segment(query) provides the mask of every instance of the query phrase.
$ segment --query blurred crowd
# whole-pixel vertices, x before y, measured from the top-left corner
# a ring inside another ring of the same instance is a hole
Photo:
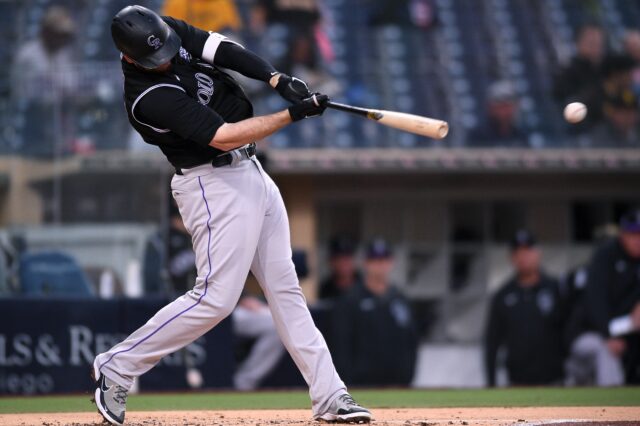
[[[511,242],[511,258],[514,274],[493,297],[489,311],[485,339],[485,363],[487,382],[491,387],[497,383],[497,365],[504,365],[509,385],[582,385],[615,386],[640,383],[640,209],[633,209],[620,218],[618,235],[603,238],[588,263],[577,268],[561,280],[548,274],[541,263],[541,253],[532,234],[525,230],[518,231]]]
[[[77,34],[82,23],[74,11],[57,2],[44,11],[36,38],[27,40],[16,48],[10,72],[11,87],[10,100],[14,113],[15,139],[8,145],[21,154],[48,159],[71,154],[86,154],[105,149],[144,150],[138,137],[128,128],[119,95],[120,73],[116,50],[109,40],[99,48],[109,50],[108,60],[88,59],[82,55],[84,39]],[[255,51],[272,62],[278,70],[303,79],[314,89],[335,97],[344,89],[327,69],[335,57],[328,32],[333,30],[331,17],[321,0],[294,0],[285,2],[273,0],[248,0],[236,2],[232,0],[168,0],[162,3],[160,12],[186,21],[195,26],[223,34]],[[372,25],[387,22],[420,26],[429,25],[430,0],[402,0],[400,7],[394,2],[367,2],[362,9],[369,15]],[[234,73],[259,108],[272,92],[265,85]],[[396,10],[394,16],[386,16],[384,10]],[[7,148],[0,146],[0,153]]]
[[[63,6],[53,5],[43,13],[38,36],[17,46],[11,68],[11,101],[16,113],[14,149],[23,154],[49,158],[54,156],[108,149],[142,149],[137,136],[128,129],[119,99],[119,74],[116,53],[108,43],[99,48],[109,50],[108,61],[90,60],[80,55],[83,39],[78,37],[79,18]],[[344,49],[345,45],[332,42],[335,35],[344,33],[349,28],[339,28],[332,16],[332,9],[322,0],[294,0],[285,2],[273,0],[166,0],[161,7],[161,13],[173,16],[207,30],[223,33],[270,60],[279,70],[307,81],[312,89],[356,103],[378,102],[379,95],[389,88],[369,86],[351,77],[347,84],[333,72],[337,49]],[[550,92],[543,95],[556,101],[556,124],[560,122],[562,108],[569,102],[581,101],[588,106],[587,118],[579,125],[566,125],[551,137],[564,139],[550,144],[580,147],[636,147],[638,143],[638,117],[640,81],[640,30],[628,29],[620,41],[596,23],[587,23],[576,30],[574,55],[567,64],[559,65]],[[514,79],[499,79],[487,85],[480,100],[484,105],[475,124],[466,133],[464,145],[471,147],[539,147],[540,130],[555,126],[549,123],[532,124],[523,119],[523,96]],[[432,0],[362,1],[358,5],[365,25],[371,28],[390,26],[414,29],[425,32],[443,27],[437,16],[438,9]],[[267,109],[275,107],[268,88],[257,82],[241,78],[252,99]],[[302,146],[321,146],[327,142],[297,138]],[[358,70],[361,80],[372,70]],[[405,82],[388,81],[390,85],[401,85]]]
[[[637,147],[640,136],[639,129],[640,59],[640,30],[630,29],[625,33],[622,43],[622,50],[616,51],[607,48],[607,36],[603,28],[591,22],[579,28],[576,35],[576,54],[566,66],[560,70],[555,80],[554,95],[559,103],[582,102],[587,106],[588,112],[586,119],[572,130],[577,134],[588,135],[591,139],[590,144],[596,146],[605,146],[610,141],[622,147]]]
[[[587,106],[587,117],[578,124],[565,124],[565,130],[574,147],[638,147],[640,135],[640,31],[636,29],[626,31],[619,50],[610,49],[607,43],[608,37],[603,28],[595,23],[589,23],[579,27],[575,37],[575,54],[568,63],[558,69],[554,77],[552,94],[555,101],[558,117],[566,105],[573,102],[581,102]],[[470,135],[473,145],[486,147],[496,145],[519,147],[530,147],[533,129],[523,124],[519,116],[520,103],[516,88],[512,82],[505,80],[493,82],[487,89],[486,116],[480,125],[473,130]]]

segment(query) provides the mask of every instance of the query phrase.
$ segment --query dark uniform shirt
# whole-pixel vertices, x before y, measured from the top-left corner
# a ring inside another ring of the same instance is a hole
[[[348,384],[363,385],[408,385],[412,379],[416,360],[417,342],[417,335],[409,304],[402,294],[392,286],[383,297],[374,295],[362,284],[357,284],[337,303],[333,317],[334,322],[332,355],[338,372]]]
[[[586,298],[590,321],[594,328],[605,337],[609,337],[609,322],[614,318],[630,314],[636,304],[640,302],[640,259],[633,259],[626,254],[618,239],[614,239],[606,242],[596,250],[590,263],[588,269],[586,292]]]
[[[486,331],[485,364],[488,383],[493,386],[495,382],[496,358],[499,348],[504,344],[507,353],[506,366],[511,384],[525,384],[529,385],[548,384],[563,379],[563,323],[564,315],[557,280],[541,274],[540,283],[531,287],[520,286],[514,277],[493,297]]]
[[[325,278],[320,284],[318,297],[322,300],[334,301],[347,292],[354,286],[362,284],[362,275],[358,272],[354,272],[353,278],[349,287],[341,288],[337,283],[337,278],[333,274]]]
[[[624,250],[617,238],[606,242],[599,247],[594,254],[588,267],[587,283],[585,291],[585,297],[587,317],[590,327],[606,338],[609,338],[609,324],[612,319],[630,314],[636,304],[640,303],[640,259],[631,258]],[[627,383],[640,383],[640,336],[637,332],[625,336],[627,347],[623,357]]]
[[[165,73],[144,71],[122,59],[122,67],[125,78],[124,89],[124,100],[130,123],[146,142],[158,146],[174,167],[187,168],[206,163],[223,152],[208,145],[219,127],[226,122],[236,122],[251,117],[253,113],[252,105],[234,79],[213,65],[218,62],[217,51],[232,43],[223,42],[224,37],[216,33],[210,34],[171,17],[163,17],[164,21],[175,30],[182,40],[180,51],[171,61],[171,69]]]

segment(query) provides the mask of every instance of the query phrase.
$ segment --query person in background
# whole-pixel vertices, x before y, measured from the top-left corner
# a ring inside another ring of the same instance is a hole
[[[411,25],[421,29],[428,29],[434,26],[437,22],[436,13],[437,9],[432,0],[370,0],[363,2],[368,16],[368,23],[372,26],[398,25],[407,27]]]
[[[492,298],[485,335],[485,367],[487,384],[492,387],[496,385],[496,360],[500,349],[504,347],[506,351],[506,367],[510,385],[550,385],[562,383],[564,355],[563,346],[563,333],[564,315],[558,280],[542,272],[540,262],[541,254],[531,233],[525,230],[520,230],[514,236],[511,242],[511,261],[515,273]]]
[[[613,55],[605,59],[603,66],[603,101],[602,110],[604,121],[595,127],[591,135],[593,145],[629,147],[637,146],[640,141],[639,114],[639,105],[633,84],[633,70],[635,66],[634,60],[626,55]]]
[[[292,36],[290,45],[284,59],[281,69],[288,74],[297,76],[304,81],[311,87],[331,97],[340,95],[341,87],[337,80],[328,73],[323,66],[316,48],[316,43],[313,35],[309,34],[300,33]]]
[[[355,246],[353,240],[346,236],[340,235],[331,239],[329,246],[329,252],[330,274],[321,282],[319,292],[319,299],[327,301],[336,301],[339,297],[348,292],[351,288],[362,284],[362,279],[361,274],[357,269],[355,255]]]
[[[624,53],[633,59],[635,63],[632,72],[632,78],[634,91],[636,96],[640,96],[640,30],[628,30],[625,34],[623,42],[624,49]]]
[[[171,198],[170,203],[170,211],[167,247],[167,269],[170,283],[175,294],[183,294],[191,288],[197,275],[195,264],[195,254],[192,247],[191,236],[187,230],[177,208],[175,201]]]
[[[18,47],[11,71],[11,83],[13,103],[21,110],[26,121],[23,127],[23,153],[48,157],[66,151],[71,143],[71,133],[75,102],[83,95],[77,91],[78,79],[76,68],[77,63],[73,46],[76,25],[67,9],[61,6],[51,6],[45,13],[41,22],[40,31],[37,39],[31,40]]]
[[[605,33],[599,25],[591,23],[582,26],[577,32],[576,39],[576,54],[567,66],[561,69],[555,80],[554,87],[554,96],[562,107],[570,102],[580,101],[586,105],[589,113],[581,126],[572,126],[579,131],[583,132],[600,121],[602,117],[602,98],[601,87],[603,78],[601,65],[605,56]]]
[[[317,0],[290,0],[286,1],[270,0],[257,0],[251,14],[251,27],[253,32],[257,34],[262,34],[268,26],[275,24],[282,24],[290,31],[292,35],[300,34],[304,34],[313,36],[315,27],[321,19],[321,15]]]
[[[240,31],[242,27],[242,22],[238,11],[233,0],[166,0],[162,8],[162,14],[183,20],[196,27],[210,31],[222,33],[228,35]]]
[[[486,106],[487,116],[485,122],[471,133],[470,138],[472,142],[472,146],[527,146],[527,133],[519,126],[518,119],[519,105],[516,92],[513,84],[509,81],[496,81],[488,88]]]
[[[399,290],[390,283],[390,274],[393,267],[393,259],[391,249],[384,239],[374,239],[367,248],[363,285],[352,286],[350,290],[338,300],[333,317],[334,327],[332,353],[338,370],[347,383],[364,386],[395,385],[409,386],[413,377],[416,359],[417,345],[417,334],[409,303]]]
[[[583,355],[591,355],[595,366],[596,384],[604,386],[611,386],[640,383],[640,208],[635,208],[623,215],[620,221],[620,235],[616,238],[608,240],[597,248],[589,264],[585,297],[587,318],[594,332],[581,337],[588,341],[581,347]]]
[[[247,356],[239,364],[233,377],[235,390],[249,391],[257,389],[263,380],[277,365],[285,351],[284,347],[277,332],[270,310],[262,298],[250,294],[245,290],[232,314],[233,330],[236,336],[255,340]]]
[[[74,39],[76,26],[69,12],[63,6],[52,6],[46,11],[42,20],[38,38],[27,42],[23,45],[18,47],[12,69],[12,77],[14,94],[16,99],[25,100],[39,99],[45,101],[55,97],[67,95],[74,90],[76,81],[75,74],[67,75],[75,61],[74,53],[72,46]]]

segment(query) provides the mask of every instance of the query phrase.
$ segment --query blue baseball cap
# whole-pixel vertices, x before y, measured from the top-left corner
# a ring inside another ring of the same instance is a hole
[[[349,236],[345,235],[337,235],[332,238],[329,244],[329,253],[331,257],[338,256],[353,256],[356,250],[355,242]]]
[[[515,250],[519,248],[530,248],[536,246],[536,240],[533,234],[529,231],[525,229],[519,229],[513,236],[510,242],[511,249]]]
[[[376,238],[369,242],[367,247],[366,254],[366,259],[384,259],[392,257],[392,251],[390,246],[387,241],[381,238]]]

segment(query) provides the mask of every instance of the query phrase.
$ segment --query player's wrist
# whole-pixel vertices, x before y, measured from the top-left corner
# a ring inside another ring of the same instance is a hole
[[[282,74],[278,72],[275,73],[274,72],[269,80],[269,85],[273,88],[275,89],[277,86],[280,80],[280,78]]]

